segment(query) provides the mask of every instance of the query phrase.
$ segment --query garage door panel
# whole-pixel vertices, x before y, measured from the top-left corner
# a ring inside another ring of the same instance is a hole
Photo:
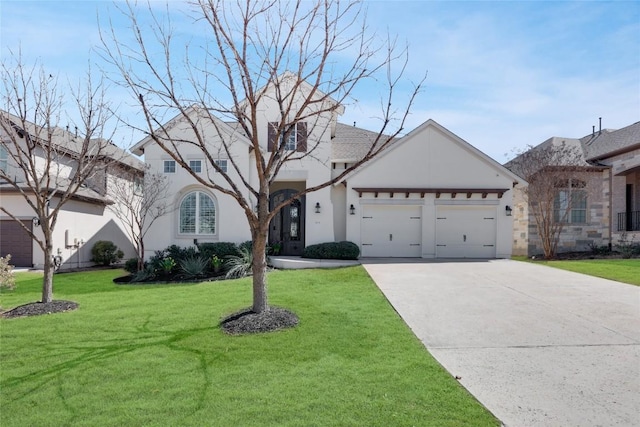
[[[466,206],[462,207],[442,206],[437,208],[436,223],[436,256],[442,258],[495,258],[496,226],[496,208]]]
[[[362,211],[361,227],[362,257],[421,257],[421,248],[422,206],[385,205],[364,205]]]
[[[0,256],[4,257],[11,253],[11,265],[18,267],[31,267],[33,264],[33,242],[31,237],[17,221],[11,220],[0,220]],[[32,230],[32,221],[23,221],[23,224]]]

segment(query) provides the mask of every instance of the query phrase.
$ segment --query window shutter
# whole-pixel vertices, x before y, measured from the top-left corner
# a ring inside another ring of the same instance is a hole
[[[307,152],[307,122],[297,122],[297,144],[296,151],[301,152]]]
[[[277,123],[275,122],[270,122],[268,125],[268,152],[270,152],[274,151],[274,143],[276,138],[277,128]]]

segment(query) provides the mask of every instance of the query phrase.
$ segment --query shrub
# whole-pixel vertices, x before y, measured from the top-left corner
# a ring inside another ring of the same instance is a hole
[[[193,256],[180,261],[180,267],[184,274],[184,278],[194,278],[203,277],[206,271],[210,261],[206,258],[199,256]]]
[[[619,242],[616,246],[617,249],[621,254],[623,258],[628,259],[635,255],[640,254],[640,244],[634,244],[635,234],[629,236],[625,231],[621,235]]]
[[[355,260],[359,257],[359,249],[357,245],[348,241],[343,241],[341,242],[330,242],[307,246],[304,250],[302,256],[303,258],[324,259]]]
[[[170,257],[177,262],[198,256],[198,250],[196,247],[192,246],[184,248],[176,245],[170,245],[167,249],[163,251],[163,258]]]
[[[155,279],[156,275],[155,271],[151,265],[146,265],[144,269],[140,271],[136,271],[133,275],[131,279],[131,282],[138,282],[149,281]]]
[[[102,265],[107,266],[113,263],[117,262],[123,258],[124,254],[113,242],[109,241],[97,241],[94,245],[92,249],[92,261]]]
[[[252,251],[245,245],[241,245],[237,255],[228,255],[225,262],[225,267],[227,268],[227,272],[225,276],[228,279],[245,277],[251,273],[253,258]]]
[[[125,262],[124,269],[131,274],[133,274],[137,273],[138,269],[138,258],[130,258]]]
[[[15,278],[13,272],[13,266],[9,264],[11,257],[10,253],[5,257],[0,257],[0,288],[13,289],[15,288]]]
[[[244,249],[250,253],[252,252],[253,244],[252,240],[248,240],[243,242],[238,245],[238,249],[240,250]],[[237,254],[233,254],[231,255],[235,255]]]
[[[197,245],[201,256],[211,260],[215,256],[222,259],[230,255],[236,255],[238,251],[238,247],[235,243],[227,242],[216,242],[212,243],[204,243]]]

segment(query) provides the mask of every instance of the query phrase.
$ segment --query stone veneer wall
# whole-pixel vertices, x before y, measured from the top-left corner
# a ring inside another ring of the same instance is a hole
[[[609,245],[611,238],[609,225],[610,221],[609,212],[610,170],[606,170],[591,173],[587,185],[588,191],[587,222],[583,224],[567,224],[563,228],[558,245],[558,253],[578,251],[589,251],[594,246],[600,246]],[[521,191],[516,191],[514,195],[514,236],[513,255],[537,256],[543,253],[541,241],[537,233],[537,228],[534,217],[529,213]]]
[[[513,238],[512,255],[519,256],[528,256],[529,231],[528,205],[525,201],[521,185],[517,185],[514,189],[512,210],[513,220]]]

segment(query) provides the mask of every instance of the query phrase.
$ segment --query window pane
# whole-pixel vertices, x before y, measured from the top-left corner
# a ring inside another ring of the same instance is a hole
[[[586,210],[581,210],[575,209],[571,211],[571,223],[585,223],[586,221]]]
[[[587,198],[586,191],[580,190],[573,190],[572,192],[572,196],[571,205],[573,209],[586,209],[587,205]]]
[[[196,173],[200,173],[201,171],[201,161],[199,160],[192,160],[189,162],[190,168],[191,170]]]
[[[220,167],[222,171],[226,173],[227,171],[227,160],[225,159],[219,159],[214,162]]]
[[[202,234],[215,234],[215,207],[212,199],[207,195],[203,193],[199,193],[199,232]]]
[[[180,233],[188,233],[192,234],[196,232],[196,193],[191,193],[184,198],[182,203],[180,207]]]
[[[173,160],[165,160],[164,163],[164,173],[175,173],[175,161]]]
[[[568,199],[568,192],[561,189],[556,195],[554,199],[554,221],[557,222],[566,221],[567,217]]]
[[[8,153],[5,147],[4,146],[0,146],[0,170],[2,170],[6,172],[8,169]]]

